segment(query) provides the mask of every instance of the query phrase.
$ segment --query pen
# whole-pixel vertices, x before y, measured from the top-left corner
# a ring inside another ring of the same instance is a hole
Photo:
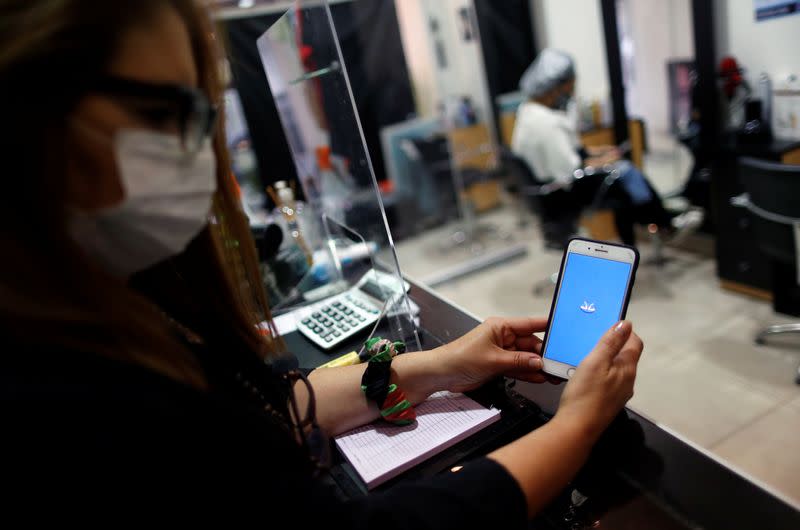
[[[386,300],[368,337],[358,352],[352,351],[328,362],[318,367],[321,368],[332,368],[359,364],[368,360],[369,354],[366,350],[366,344],[374,335],[378,326],[388,310],[392,296]]]

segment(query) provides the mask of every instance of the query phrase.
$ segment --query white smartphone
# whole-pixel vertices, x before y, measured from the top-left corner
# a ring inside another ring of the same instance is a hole
[[[639,253],[634,247],[579,238],[570,240],[562,261],[542,349],[544,372],[568,380],[582,360],[589,354],[603,334],[614,324],[625,317],[639,260]]]

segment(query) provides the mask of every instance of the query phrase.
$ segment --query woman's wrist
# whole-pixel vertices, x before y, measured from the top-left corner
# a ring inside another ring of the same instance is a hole
[[[596,443],[603,431],[597,424],[598,422],[559,410],[549,423],[555,425],[558,430],[568,439],[585,446],[588,451]]]
[[[431,395],[436,392],[447,389],[447,382],[448,378],[443,349],[438,348],[433,350],[407,353],[397,356],[393,362],[393,369],[397,380],[393,381],[404,391],[409,401],[414,405],[424,401]]]

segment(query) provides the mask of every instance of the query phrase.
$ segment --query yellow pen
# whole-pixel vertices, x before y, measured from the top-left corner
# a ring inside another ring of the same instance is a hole
[[[332,368],[344,366],[348,366],[358,364],[362,362],[359,353],[355,351],[352,351],[348,353],[330,361],[318,367],[321,368]]]

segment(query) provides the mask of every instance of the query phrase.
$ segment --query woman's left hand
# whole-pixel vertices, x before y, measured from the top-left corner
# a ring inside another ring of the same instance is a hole
[[[540,354],[542,342],[534,333],[545,331],[548,319],[540,318],[511,318],[491,317],[467,334],[443,347],[446,389],[455,392],[469,391],[479,387],[495,377],[502,375],[539,384],[546,381],[559,382],[542,372],[543,362]]]

